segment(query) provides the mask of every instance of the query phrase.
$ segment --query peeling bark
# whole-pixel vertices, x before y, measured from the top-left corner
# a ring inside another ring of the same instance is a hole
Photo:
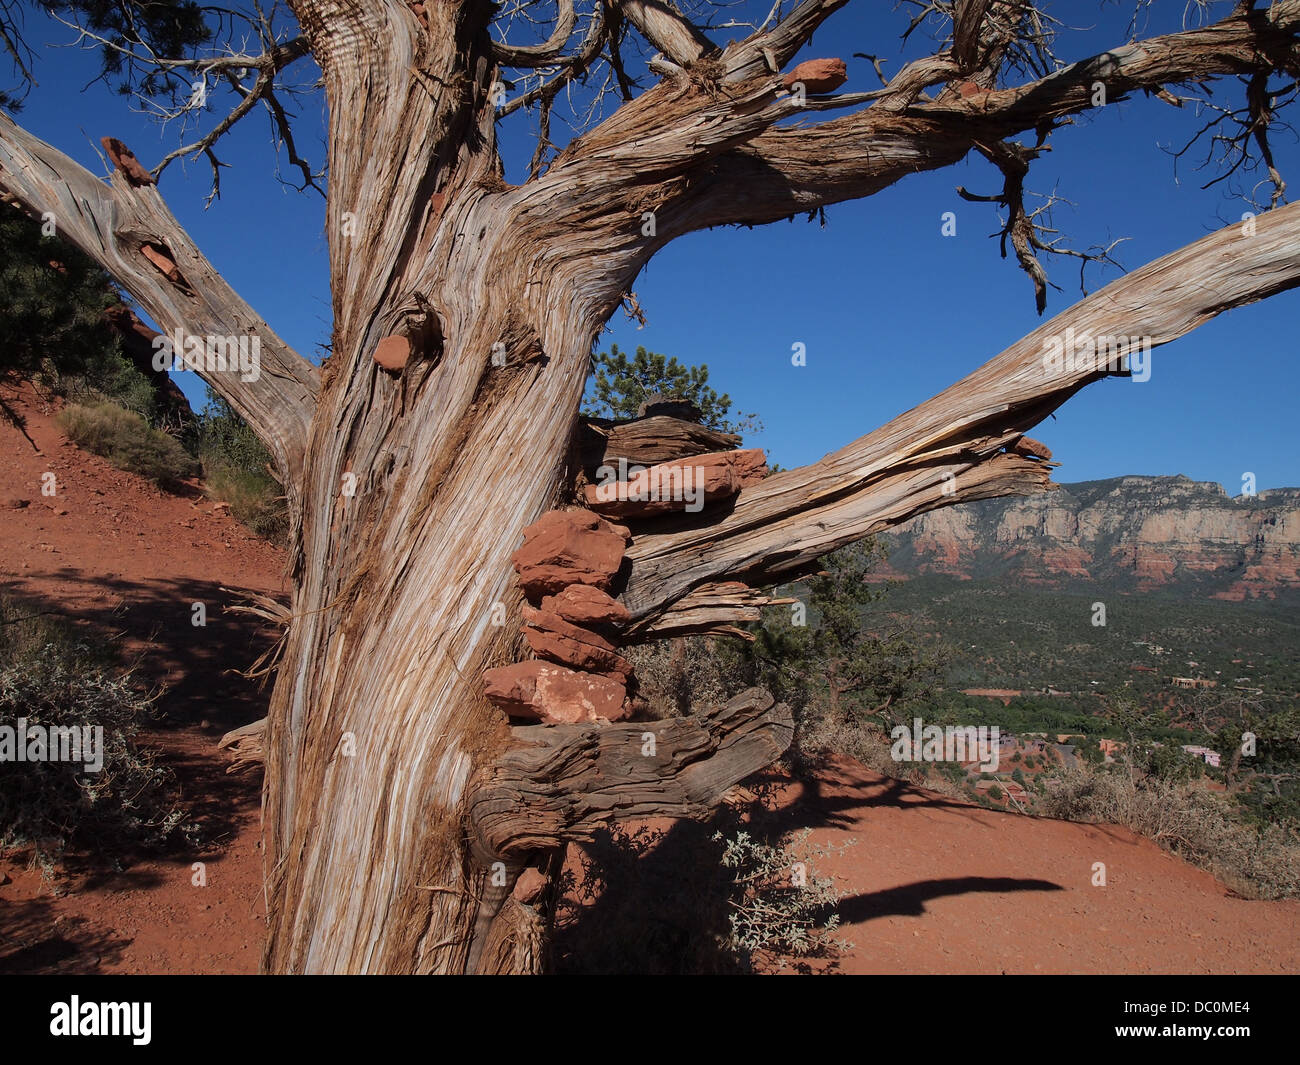
[[[165,331],[261,337],[262,376],[204,375],[271,447],[293,507],[293,599],[268,720],[226,737],[249,761],[264,756],[268,931],[264,968],[278,972],[533,972],[543,963],[546,902],[511,894],[520,873],[553,878],[558,847],[620,817],[703,815],[728,785],[773,760],[790,741],[789,714],[753,693],[698,718],[603,727],[512,728],[482,695],[481,672],[521,658],[520,591],[509,562],[525,527],[564,501],[592,456],[574,436],[592,344],[652,256],[673,238],[713,226],[770,222],[876,192],[912,173],[956,163],[975,147],[1052,125],[1091,107],[1096,80],[1116,96],[1234,74],[1300,73],[1300,0],[1241,6],[1218,23],[1114,48],[1027,83],[996,88],[1000,2],[958,0],[953,49],[906,64],[883,89],[799,102],[782,87],[782,71],[843,0],[802,0],[783,18],[722,49],[668,2],[621,0],[602,6],[579,45],[572,3],[561,0],[548,40],[520,48],[492,42],[487,0],[291,0],[328,95],[330,184],[326,213],[334,323],[330,358],[319,373],[286,346],[216,274],[166,209],[156,187],[114,175],[107,184],[0,116],[0,194],[34,213],[54,212],[61,233],[117,277]],[[1137,271],[1049,322],[952,388],[811,466],[771,476],[714,511],[647,521],[630,546],[621,600],[631,613],[630,640],[721,630],[759,615],[766,584],[807,571],[823,553],[939,505],[1048,488],[1052,466],[1022,435],[1101,372],[1047,374],[1041,349],[1053,330],[1147,336],[1158,347],[1222,311],[1300,284],[1300,206],[1261,215],[1250,237],[1225,229]],[[557,68],[547,92],[584,75],[604,45],[629,24],[661,55],[651,69],[665,76],[571,143],[524,185],[507,185],[494,141],[500,63]],[[721,449],[695,427],[648,440],[642,428],[613,427],[599,457],[663,461]],[[658,755],[640,755],[645,731],[655,733]],[[653,237],[641,231],[646,211],[657,218]],[[980,92],[947,88],[961,78]],[[823,110],[849,112],[817,124]]]

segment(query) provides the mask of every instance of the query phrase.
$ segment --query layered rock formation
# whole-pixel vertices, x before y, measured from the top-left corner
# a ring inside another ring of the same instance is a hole
[[[484,670],[484,695],[513,719],[553,725],[617,721],[629,716],[636,702],[632,664],[618,651],[618,633],[631,620],[627,609],[610,594],[622,565],[631,530],[602,518],[601,513],[641,522],[696,512],[731,499],[767,475],[766,459],[761,449],[738,450],[739,438],[667,414],[668,410],[699,416],[691,404],[656,395],[641,406],[646,417],[628,422],[580,423],[573,443],[578,472],[572,494],[589,509],[550,510],[524,531],[524,542],[511,558],[527,602],[522,611],[524,640],[535,659]],[[637,460],[652,457],[668,460],[643,467]]]
[[[1229,497],[1218,483],[1193,481],[1185,477],[1130,477],[1079,483],[1037,497],[981,501],[923,514],[890,533],[889,575],[945,574],[965,579],[1004,577],[1051,585],[1102,582],[1141,591],[1182,583],[1219,598],[1242,599],[1300,592],[1300,489],[1287,488],[1261,492],[1255,497]]]
[[[524,542],[512,558],[529,605],[523,607],[523,636],[537,658],[484,671],[485,696],[512,718],[551,724],[573,724],[586,721],[616,721],[627,717],[632,709],[627,687],[633,683],[632,668],[611,638],[628,618],[627,612],[607,591],[618,572],[630,533],[624,528],[583,510],[550,511],[524,531]]]

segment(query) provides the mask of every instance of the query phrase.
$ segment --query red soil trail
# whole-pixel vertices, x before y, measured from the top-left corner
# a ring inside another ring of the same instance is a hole
[[[165,493],[68,443],[41,399],[27,389],[17,402],[39,452],[14,428],[0,424],[0,591],[63,614],[90,633],[121,634],[141,677],[166,687],[161,699],[167,720],[147,734],[178,777],[210,840],[200,852],[131,861],[121,872],[97,868],[72,874],[59,895],[18,860],[0,860],[0,973],[250,973],[258,967],[263,909],[257,773],[229,777],[215,743],[223,731],[264,715],[267,693],[229,670],[248,666],[267,644],[247,619],[221,613],[234,599],[220,587],[254,590],[287,599],[282,555],[193,491],[188,496]],[[821,865],[848,895],[841,906],[843,935],[856,946],[838,965],[846,973],[1045,973],[1300,972],[1300,903],[1243,901],[1205,874],[1123,829],[1046,821],[982,809],[875,775],[842,758],[812,786],[799,786],[789,817],[814,828],[812,841],[833,844],[854,837],[856,845]],[[207,604],[207,627],[191,626],[193,602]],[[41,474],[56,474],[58,495],[41,495]],[[192,863],[205,862],[206,887],[194,886]],[[1092,886],[1095,862],[1105,862],[1107,886]]]
[[[125,659],[151,689],[162,688],[163,721],[146,735],[181,781],[183,801],[191,805],[209,843],[197,853],[131,862],[123,871],[73,872],[56,896],[38,871],[13,860],[0,860],[0,972],[254,972],[261,940],[260,776],[228,776],[216,743],[224,731],[265,715],[266,692],[231,671],[249,667],[269,642],[246,617],[221,613],[239,600],[220,588],[247,589],[287,599],[283,553],[259,539],[192,488],[183,494],[167,493],[68,442],[56,423],[54,406],[26,387],[10,404],[26,418],[25,434],[0,421],[0,593],[71,621],[91,641],[119,635]],[[195,602],[206,604],[206,626],[190,623]],[[205,862],[206,887],[194,886],[196,861]],[[55,474],[56,495],[41,494],[46,473]]]
[[[819,865],[848,895],[840,904],[842,936],[856,945],[838,967],[844,973],[953,973],[962,974],[1089,973],[1300,973],[1300,901],[1253,901],[1238,897],[1211,876],[1122,827],[1067,823],[990,810],[880,776],[848,758],[836,760],[813,792],[800,797],[801,822],[817,826],[811,840],[825,844],[857,843]],[[1105,886],[1094,886],[1094,862],[1105,865]]]

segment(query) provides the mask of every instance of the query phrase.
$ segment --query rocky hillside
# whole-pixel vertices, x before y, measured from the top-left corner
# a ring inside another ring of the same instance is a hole
[[[891,575],[944,574],[966,579],[1011,577],[1033,584],[1063,586],[1098,583],[1141,592],[1163,587],[1227,599],[1300,595],[1300,488],[1285,488],[1262,492],[1254,497],[1229,497],[1218,483],[1193,481],[1181,475],[1169,477],[1132,476],[1060,486],[1058,490],[1034,498],[980,501],[921,515],[889,536]]]

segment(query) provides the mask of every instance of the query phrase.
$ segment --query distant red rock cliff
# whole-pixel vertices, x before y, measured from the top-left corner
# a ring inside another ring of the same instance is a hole
[[[1003,577],[1050,586],[1093,582],[1127,585],[1137,592],[1175,584],[1194,584],[1206,595],[1237,600],[1300,592],[1300,489],[1284,488],[1261,492],[1256,496],[1230,498],[1218,483],[1193,481],[1185,477],[1127,477],[1062,486],[1059,490],[1032,498],[992,500],[960,505],[919,516],[885,537],[891,550],[887,573],[900,579],[922,574],[945,574],[964,579]]]

